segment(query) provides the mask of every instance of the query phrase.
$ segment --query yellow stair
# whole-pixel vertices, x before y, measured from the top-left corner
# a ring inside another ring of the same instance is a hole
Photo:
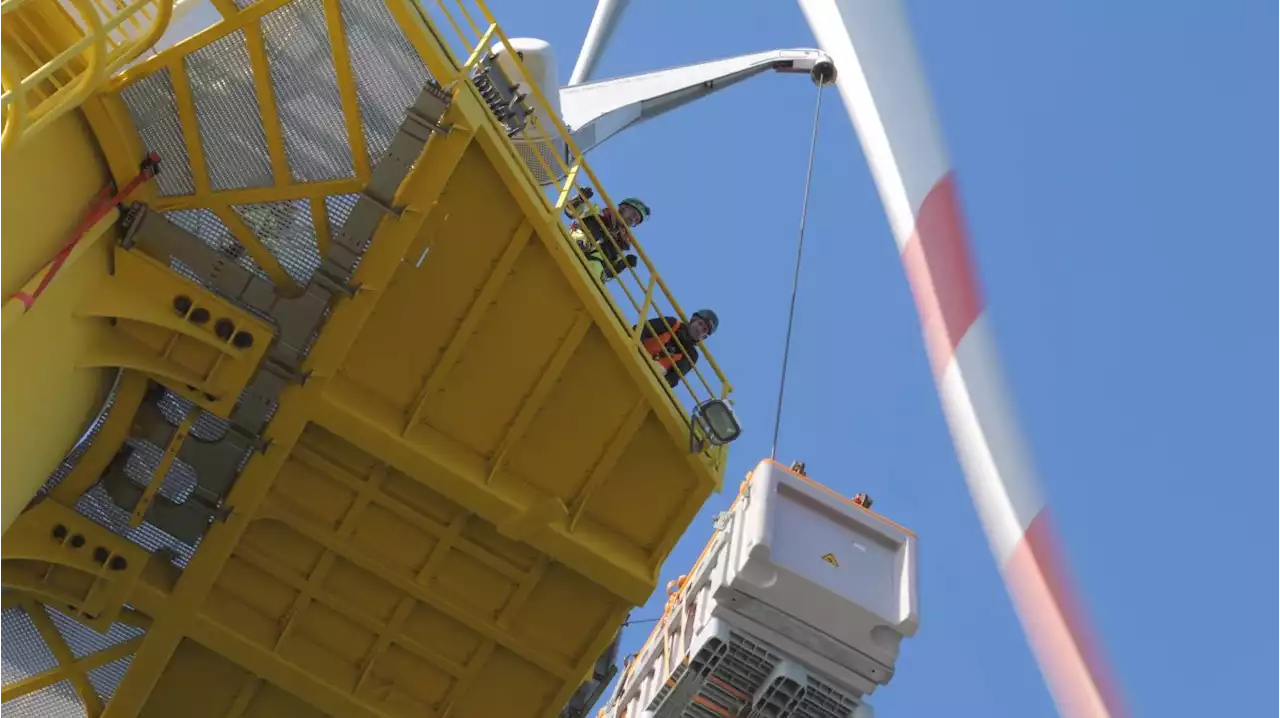
[[[490,45],[507,41],[485,6],[437,6],[438,18],[410,0],[216,1],[222,22],[109,80],[80,107],[118,184],[135,175],[146,152],[159,153],[161,172],[132,197],[139,202],[119,226],[105,223],[86,258],[71,260],[31,310],[6,304],[5,376],[10,381],[11,338],[25,332],[52,352],[51,325],[74,337],[72,360],[26,372],[116,378],[111,398],[82,443],[3,533],[4,628],[6,671],[2,707],[16,716],[45,715],[60,701],[94,716],[555,716],[590,673],[630,608],[648,599],[664,559],[723,474],[726,447],[707,442],[690,409],[731,392],[710,354],[673,392],[637,345],[641,318],[685,315],[648,261],[607,287],[592,275],[561,222],[565,202],[585,185],[609,201],[561,127],[525,127],[525,135],[556,136],[572,149],[560,183],[542,190],[492,111]],[[24,504],[44,477],[11,474],[6,463],[3,500]]]

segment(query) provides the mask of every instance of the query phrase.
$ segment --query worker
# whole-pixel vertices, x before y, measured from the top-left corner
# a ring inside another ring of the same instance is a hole
[[[871,509],[873,502],[873,500],[868,493],[858,493],[853,499],[854,504],[865,509]]]
[[[651,213],[649,207],[638,198],[627,198],[618,203],[618,212],[616,216],[611,208],[600,208],[590,200],[594,195],[592,188],[580,188],[578,195],[571,200],[564,213],[573,219],[570,225],[571,236],[577,243],[587,260],[598,265],[601,281],[608,281],[629,267],[634,268],[638,262],[636,256],[627,252],[632,248],[634,238],[630,229],[640,225]],[[589,233],[594,242],[587,238]]]
[[[673,390],[698,360],[697,345],[715,332],[718,326],[718,317],[714,311],[707,309],[700,309],[691,316],[687,324],[674,317],[665,317],[648,320],[641,333],[641,340],[647,354],[665,370],[665,380]]]
[[[674,597],[683,587],[687,579],[687,575],[682,575],[668,582],[666,589],[669,598]]]
[[[795,461],[790,465],[790,470],[800,476],[807,476],[805,463],[802,461]]]

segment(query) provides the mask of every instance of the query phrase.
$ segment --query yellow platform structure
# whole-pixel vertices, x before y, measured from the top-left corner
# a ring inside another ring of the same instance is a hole
[[[214,0],[222,21],[148,59],[133,45],[100,72],[78,43],[134,21],[131,37],[148,47],[169,17],[167,0],[122,5],[5,1],[4,376],[3,709],[7,715],[554,717],[588,676],[630,609],[649,598],[665,557],[724,474],[725,448],[708,441],[693,409],[731,390],[709,352],[673,392],[639,344],[638,321],[655,316],[687,317],[647,259],[606,287],[593,273],[563,224],[565,204],[583,186],[610,202],[562,126],[537,127],[540,93],[521,98],[489,52],[508,41],[484,5],[420,5],[410,0]],[[108,175],[123,188],[153,151],[161,171],[86,232],[31,307],[12,295],[34,290]],[[509,134],[563,141],[568,161],[541,174],[565,180],[540,187]],[[94,85],[83,97],[25,83],[50,59],[67,87],[81,79]],[[34,190],[12,183],[23,172],[44,173]],[[11,77],[10,51],[30,56]]]

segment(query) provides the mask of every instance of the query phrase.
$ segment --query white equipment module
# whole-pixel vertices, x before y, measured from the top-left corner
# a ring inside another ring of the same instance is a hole
[[[731,509],[718,517],[714,535],[689,574],[671,583],[665,614],[639,653],[627,664],[611,698],[599,714],[604,718],[862,718],[873,714],[862,698],[892,678],[901,639],[915,634],[918,625],[917,540],[914,533],[768,459],[750,473]]]

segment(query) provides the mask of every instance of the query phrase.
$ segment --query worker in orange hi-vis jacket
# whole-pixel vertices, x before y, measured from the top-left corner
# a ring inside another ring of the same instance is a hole
[[[715,332],[718,327],[718,318],[714,310],[702,309],[691,315],[689,322],[685,323],[674,317],[655,318],[648,321],[641,332],[641,340],[647,354],[665,370],[665,379],[671,388],[675,388],[683,375],[690,371],[698,359],[697,345]]]

